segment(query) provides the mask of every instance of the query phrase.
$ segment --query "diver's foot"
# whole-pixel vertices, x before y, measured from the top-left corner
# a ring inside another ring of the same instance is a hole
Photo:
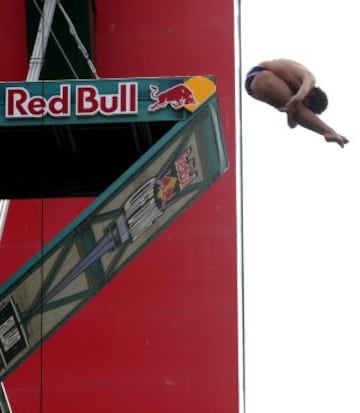
[[[345,144],[346,144],[350,141],[348,139],[343,136],[336,134],[328,134],[330,135],[325,135],[324,137],[327,142],[334,142],[338,144],[343,148]]]
[[[296,120],[292,116],[288,116],[287,119],[288,126],[292,129],[296,127],[298,124]]]
[[[287,122],[288,126],[292,129],[296,127],[298,124],[298,123],[295,118],[295,113],[293,112],[287,112],[285,108],[286,107],[282,107],[278,109],[281,112],[286,112],[287,118]]]

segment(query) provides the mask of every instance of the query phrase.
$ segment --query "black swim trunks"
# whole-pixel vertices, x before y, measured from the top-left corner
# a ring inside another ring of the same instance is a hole
[[[253,80],[257,73],[267,70],[269,70],[264,67],[260,66],[255,66],[247,73],[245,83],[245,88],[248,94],[251,95],[252,95],[251,84]]]

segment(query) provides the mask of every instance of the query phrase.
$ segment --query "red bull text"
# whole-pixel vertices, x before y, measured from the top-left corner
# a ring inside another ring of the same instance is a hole
[[[75,94],[74,112],[76,116],[93,116],[99,114],[106,116],[110,116],[128,114],[136,114],[138,111],[138,86],[136,82],[130,83],[118,83],[117,92],[113,94],[100,93],[97,87],[93,85],[77,85],[75,88]],[[72,113],[71,99],[72,87],[70,84],[62,84],[58,94],[46,98],[40,95],[31,96],[28,90],[23,87],[7,87],[5,93],[5,114],[6,118],[41,118],[46,116],[57,117],[69,117]]]

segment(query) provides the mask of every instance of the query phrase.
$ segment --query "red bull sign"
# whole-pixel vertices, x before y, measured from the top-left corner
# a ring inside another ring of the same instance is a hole
[[[119,82],[117,89],[117,93],[111,94],[100,93],[96,85],[75,85],[75,95],[74,108],[76,116],[93,116],[99,114],[106,116],[112,116],[126,114],[137,114],[138,110],[137,105],[137,83],[123,83]],[[5,89],[5,117],[9,119],[12,118],[38,118],[46,116],[59,117],[70,117],[71,113],[71,84],[64,84],[60,86],[60,93],[47,98],[40,95],[31,96],[29,91],[23,87],[10,87]]]
[[[89,81],[80,80],[32,82],[14,83],[0,83],[0,126],[36,125],[40,123],[51,124],[100,123],[115,122],[141,122],[183,120],[196,110],[211,96],[216,92],[216,88],[213,77],[196,76],[187,78],[179,77],[172,78],[112,79]]]

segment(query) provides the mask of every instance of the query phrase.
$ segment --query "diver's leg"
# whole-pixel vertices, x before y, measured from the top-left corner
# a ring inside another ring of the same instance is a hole
[[[251,83],[252,95],[254,98],[262,101],[276,108],[281,111],[285,111],[285,105],[290,100],[293,95],[292,91],[286,83],[280,78],[269,71],[264,71],[257,74]],[[287,123],[290,128],[295,128],[297,124],[293,113],[287,113]]]
[[[333,129],[324,122],[315,114],[301,103],[300,103],[297,108],[294,118],[298,123],[298,124],[307,129],[319,134],[323,136],[327,142],[333,142],[338,143],[342,148],[349,141],[344,136],[340,135]]]
[[[256,99],[260,100],[278,109],[284,108],[286,104],[291,98],[294,94],[287,84],[280,78],[271,72],[266,70],[258,73],[254,78],[251,83],[252,96]]]

